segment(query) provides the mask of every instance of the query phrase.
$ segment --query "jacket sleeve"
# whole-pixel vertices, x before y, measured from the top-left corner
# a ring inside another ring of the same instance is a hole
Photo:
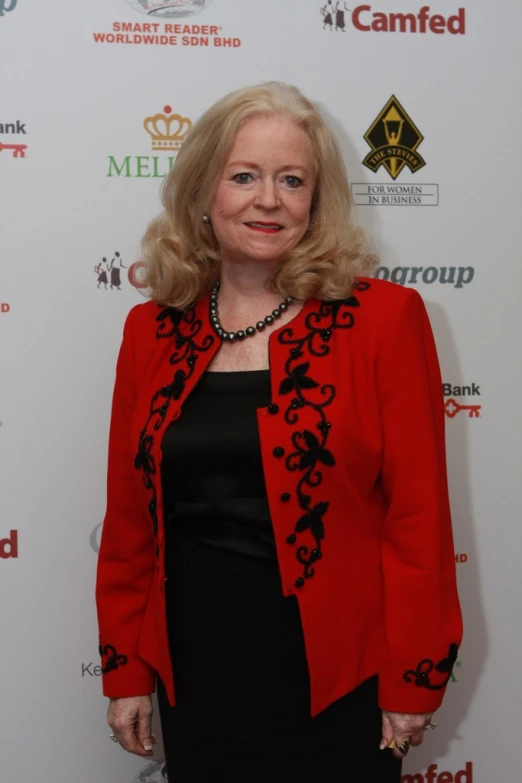
[[[456,570],[447,481],[445,449],[445,421],[441,378],[435,344],[427,313],[420,295],[412,289],[405,289],[406,297],[388,328],[377,363],[377,380],[384,436],[382,484],[388,503],[382,541],[382,563],[384,580],[386,644],[379,674],[379,701],[381,709],[412,714],[432,712],[440,706],[458,651],[462,636],[462,621],[456,583]]]
[[[99,650],[102,662],[103,693],[112,698],[151,694],[155,688],[155,677],[152,669],[137,656],[138,641],[149,592],[155,574],[155,557],[152,525],[137,501],[134,462],[134,451],[131,439],[131,425],[136,397],[136,390],[133,363],[133,326],[137,308],[133,308],[127,317],[117,364],[109,438],[107,493],[107,504],[102,533],[97,572],[96,595],[100,641]]]

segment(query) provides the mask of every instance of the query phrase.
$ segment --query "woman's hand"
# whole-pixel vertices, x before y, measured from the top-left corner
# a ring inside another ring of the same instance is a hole
[[[425,728],[430,724],[432,713],[424,714],[406,714],[383,711],[382,724],[382,735],[381,750],[388,747],[393,740],[397,747],[408,739],[410,745],[415,747],[421,745],[423,741]],[[397,758],[404,758],[407,752],[403,753],[396,747],[392,749],[393,755]]]
[[[152,717],[152,701],[149,695],[144,696],[110,699],[107,717],[108,723],[120,745],[129,752],[141,756],[152,756],[152,747],[155,742],[151,729]]]

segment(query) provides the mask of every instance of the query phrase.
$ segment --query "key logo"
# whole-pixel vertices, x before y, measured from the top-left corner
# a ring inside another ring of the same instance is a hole
[[[22,136],[26,135],[26,131],[25,127],[26,123],[17,120],[13,122],[0,123],[0,136],[8,136],[7,140],[0,139],[0,152],[4,151],[11,152],[13,158],[26,158],[27,143],[16,140],[11,140],[13,136]],[[2,16],[2,0],[0,0],[0,16]]]
[[[461,413],[467,414],[468,418],[474,419],[481,417],[482,405],[477,403],[465,404],[459,400],[465,397],[481,397],[480,385],[473,383],[467,386],[453,385],[449,383],[443,383],[443,394],[446,399],[445,404],[445,413],[448,418],[452,419]]]

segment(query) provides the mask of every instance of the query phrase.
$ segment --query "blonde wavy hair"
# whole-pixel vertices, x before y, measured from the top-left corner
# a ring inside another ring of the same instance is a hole
[[[269,82],[235,91],[223,97],[207,110],[193,126],[162,186],[163,212],[149,226],[142,241],[143,261],[141,284],[148,286],[151,299],[183,310],[206,293],[220,276],[220,250],[212,229],[201,220],[204,213],[210,212],[217,186],[232,149],[237,132],[253,116],[282,115],[290,118],[307,133],[312,145],[315,169],[315,185],[308,228],[301,240],[286,256],[266,283],[267,289],[283,297],[292,296],[299,301],[314,297],[326,300],[344,299],[351,292],[355,276],[370,273],[376,267],[376,256],[371,251],[366,234],[354,221],[354,208],[344,164],[337,142],[316,108],[296,87],[277,82]]]

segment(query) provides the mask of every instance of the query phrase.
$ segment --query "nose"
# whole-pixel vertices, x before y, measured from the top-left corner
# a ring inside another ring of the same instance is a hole
[[[271,210],[278,209],[281,205],[281,200],[277,185],[271,178],[264,178],[259,184],[256,194],[255,205],[266,210]]]

